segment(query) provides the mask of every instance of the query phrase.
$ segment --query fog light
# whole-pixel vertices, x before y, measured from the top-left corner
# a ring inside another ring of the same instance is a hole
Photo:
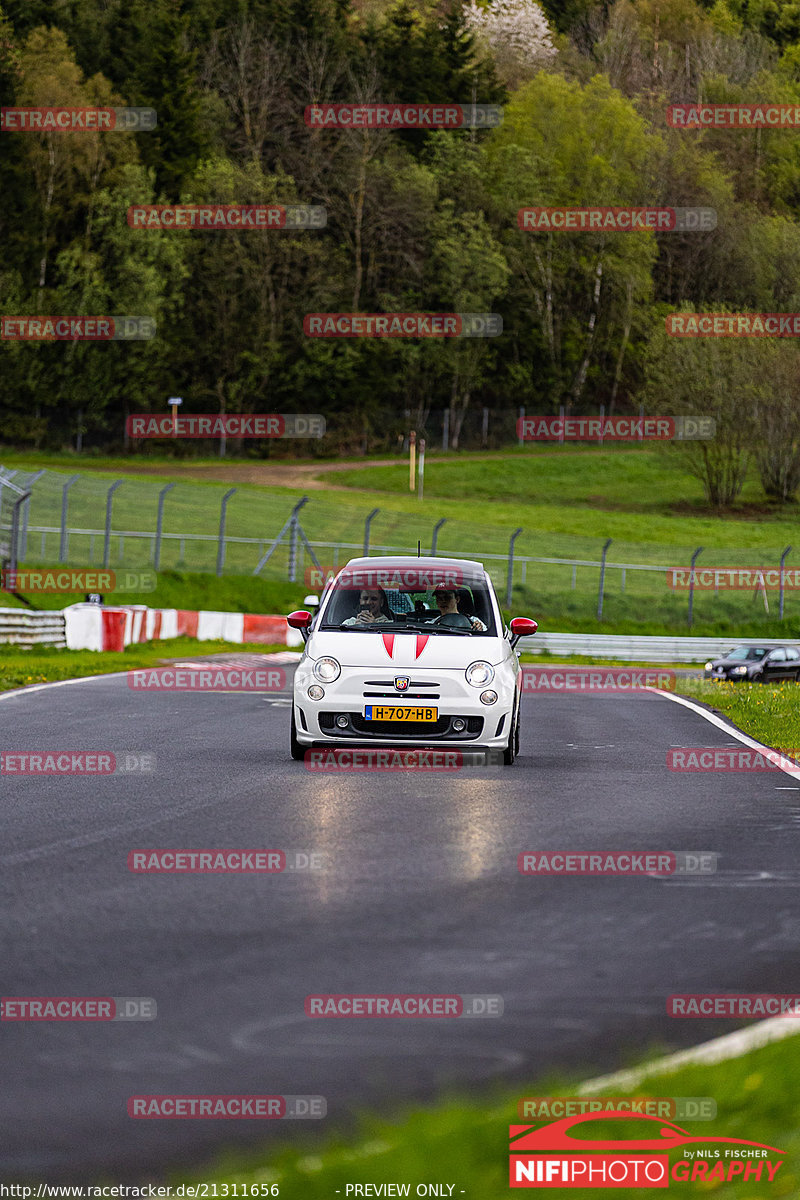
[[[466,727],[466,722],[460,718],[456,718],[453,722],[453,730],[457,732],[462,732]]]
[[[349,721],[348,717],[344,714],[340,714],[336,719],[336,724],[338,727],[343,729],[348,727]]]
[[[480,701],[486,705],[491,705],[497,702],[498,697],[496,692],[492,690],[487,690],[480,694]]]
[[[307,690],[307,695],[309,699],[316,701],[321,700],[325,696],[324,689],[320,686],[315,684],[310,686]]]

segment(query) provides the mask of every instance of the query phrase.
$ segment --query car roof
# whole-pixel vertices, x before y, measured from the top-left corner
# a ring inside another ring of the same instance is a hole
[[[483,564],[476,560],[471,560],[447,557],[417,556],[369,556],[350,559],[340,570],[366,567],[375,568],[429,568],[434,567],[439,569],[453,567],[470,569],[481,577],[485,571]]]

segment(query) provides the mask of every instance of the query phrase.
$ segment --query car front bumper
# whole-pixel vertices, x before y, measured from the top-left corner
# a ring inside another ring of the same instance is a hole
[[[347,671],[332,683],[321,683],[313,674],[311,661],[298,665],[294,683],[294,702],[297,740],[307,746],[343,743],[420,747],[431,746],[501,748],[507,743],[516,696],[515,677],[506,670],[496,670],[495,677],[486,688],[475,688],[466,683],[463,670],[438,670],[422,669],[410,672],[411,682],[406,692],[394,690],[392,673],[379,666]],[[380,722],[365,720],[366,705],[429,706],[437,708],[437,721],[433,723]],[[315,702],[308,697],[307,689],[313,684],[324,687],[324,698]],[[479,698],[483,690],[496,691],[498,698],[494,704],[484,705]],[[464,721],[464,729],[454,729],[454,721]],[[339,718],[347,722],[343,725],[336,723]]]

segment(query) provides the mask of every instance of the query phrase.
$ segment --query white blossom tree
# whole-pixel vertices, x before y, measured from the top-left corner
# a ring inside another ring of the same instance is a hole
[[[491,51],[501,78],[513,88],[531,78],[557,54],[547,20],[540,6],[533,0],[489,0],[488,4],[471,0],[463,9],[466,19],[478,42]]]

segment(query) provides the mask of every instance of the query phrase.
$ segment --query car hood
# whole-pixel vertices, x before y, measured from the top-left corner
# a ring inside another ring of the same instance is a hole
[[[712,666],[719,666],[729,667],[738,666],[744,666],[750,668],[759,665],[764,660],[747,660],[728,658],[713,659]]]
[[[332,656],[345,667],[381,667],[387,669],[411,668],[428,669],[464,669],[475,660],[483,660],[495,665],[502,659],[503,639],[496,637],[477,637],[456,634],[396,633],[370,632],[353,632],[321,631],[312,633],[306,647],[307,654],[314,660],[323,656]]]

